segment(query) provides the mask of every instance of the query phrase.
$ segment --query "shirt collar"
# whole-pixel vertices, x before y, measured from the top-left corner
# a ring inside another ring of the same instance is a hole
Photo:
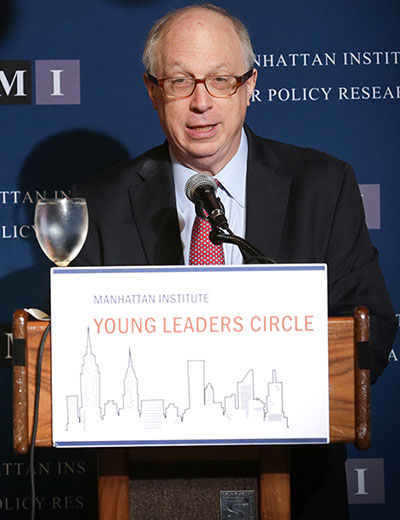
[[[245,204],[246,179],[248,147],[247,136],[242,128],[241,139],[238,151],[235,155],[215,177],[220,182],[221,186],[230,196],[234,198],[243,209]],[[188,179],[197,172],[179,163],[169,148],[174,180],[177,205],[181,211],[187,206],[193,203],[185,196],[185,184]]]

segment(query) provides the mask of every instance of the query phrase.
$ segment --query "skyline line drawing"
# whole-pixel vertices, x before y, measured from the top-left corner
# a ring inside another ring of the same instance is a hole
[[[277,380],[277,371],[272,369],[272,380],[266,382],[267,390],[265,397],[261,398],[255,395],[255,372],[253,368],[249,368],[241,380],[236,382],[236,391],[226,395],[219,401],[215,398],[216,389],[212,382],[206,380],[206,361],[202,359],[190,359],[186,361],[187,401],[188,405],[179,407],[173,402],[167,402],[163,397],[150,399],[142,398],[139,391],[139,379],[136,373],[131,348],[129,348],[126,370],[122,380],[122,392],[120,401],[102,399],[101,370],[94,354],[88,326],[85,352],[82,358],[80,374],[80,393],[66,396],[66,431],[71,432],[85,431],[100,428],[102,423],[118,427],[123,424],[128,424],[144,430],[161,430],[165,428],[177,428],[205,420],[234,425],[239,421],[250,420],[273,427],[279,426],[289,428],[289,420],[284,411],[283,400],[283,382]]]

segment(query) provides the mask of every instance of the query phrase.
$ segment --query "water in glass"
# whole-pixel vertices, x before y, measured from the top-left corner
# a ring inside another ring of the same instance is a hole
[[[65,198],[61,199],[42,199],[37,202],[35,210],[35,223],[34,223],[37,239],[41,248],[48,258],[54,262],[57,266],[67,266],[79,253],[86,239],[88,228],[88,216],[86,200],[82,198]]]

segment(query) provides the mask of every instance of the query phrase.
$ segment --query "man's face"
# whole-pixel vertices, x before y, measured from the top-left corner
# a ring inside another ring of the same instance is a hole
[[[149,82],[145,75],[145,80],[149,95],[159,116],[160,122],[173,153],[181,163],[199,172],[217,174],[236,153],[240,143],[241,131],[256,79],[256,70],[252,77],[233,96],[226,98],[214,98],[206,90],[204,84],[198,84],[191,97],[184,99],[171,99],[166,97],[161,88]],[[213,75],[241,75],[246,72],[242,55],[242,45],[230,21],[217,13],[198,9],[194,9],[175,20],[162,36],[158,46],[156,78],[187,76],[202,78]]]

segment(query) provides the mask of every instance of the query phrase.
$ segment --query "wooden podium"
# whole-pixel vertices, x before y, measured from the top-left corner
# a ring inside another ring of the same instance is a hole
[[[288,446],[251,446],[247,447],[158,448],[99,449],[99,520],[130,520],[130,465],[143,461],[152,462],[155,467],[159,464],[186,460],[194,464],[207,460],[215,464],[228,464],[233,461],[253,461],[258,467],[259,516],[261,520],[290,520],[290,475]],[[357,307],[353,317],[329,318],[330,443],[354,443],[358,449],[368,449],[370,442],[370,374],[363,361],[369,340],[369,315],[366,307]],[[25,310],[16,310],[13,319],[14,350],[13,355],[13,410],[14,450],[20,454],[28,453],[31,442],[34,417],[34,406],[39,346],[48,322],[30,321]],[[35,447],[52,447],[50,335],[46,339],[43,355],[37,432]]]

